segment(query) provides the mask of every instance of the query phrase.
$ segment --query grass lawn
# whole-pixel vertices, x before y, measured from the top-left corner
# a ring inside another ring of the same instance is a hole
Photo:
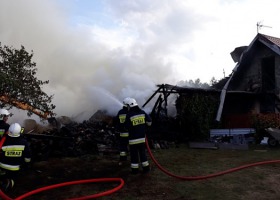
[[[280,189],[279,185],[280,181],[280,176],[278,172],[280,168],[280,161],[278,163],[259,165],[236,171],[220,176],[192,181],[182,180],[175,181],[172,176],[162,177],[162,181],[173,182],[172,187],[173,194],[167,197],[166,199],[179,199],[202,200],[216,199],[227,200],[239,199],[246,200],[257,200],[255,199],[265,200],[280,199]],[[160,164],[174,174],[185,177],[207,176],[215,173],[242,166],[262,161],[277,160],[280,158],[280,149],[267,149],[262,146],[256,147],[258,146],[251,147],[250,150],[218,150],[196,149],[190,149],[182,145],[177,149],[161,150],[153,153]],[[164,175],[164,173],[159,174],[157,169],[155,175],[159,177]]]

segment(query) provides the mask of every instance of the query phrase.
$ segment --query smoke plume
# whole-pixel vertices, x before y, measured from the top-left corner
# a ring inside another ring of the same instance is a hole
[[[91,17],[92,23],[81,22],[80,16],[72,17],[73,12],[67,10],[73,8],[70,1],[65,1],[43,0],[14,1],[8,0],[0,0],[0,36],[2,45],[7,45],[18,49],[22,44],[28,52],[34,51],[33,61],[37,64],[37,75],[40,80],[50,80],[49,84],[44,86],[43,90],[49,95],[54,95],[53,103],[56,107],[55,111],[58,116],[68,116],[80,121],[88,119],[93,113],[100,109],[104,109],[113,115],[121,108],[122,99],[126,97],[134,97],[141,107],[157,88],[156,85],[164,83],[175,84],[184,74],[176,68],[172,59],[178,60],[183,59],[167,53],[177,50],[176,43],[181,43],[184,35],[184,41],[190,40],[190,36],[185,32],[195,27],[195,23],[189,24],[190,19],[195,19],[191,10],[184,12],[179,4],[175,6],[168,5],[168,1],[155,1],[156,3],[141,1],[137,4],[130,3],[133,1],[124,1],[120,4],[116,1],[106,1],[109,17],[104,15],[103,22],[107,20],[108,25],[100,24],[93,13]],[[93,11],[97,12],[94,4],[98,4],[97,1],[84,1],[90,4]],[[164,13],[156,8],[158,4],[166,4]],[[150,102],[145,109],[149,110],[154,105]],[[139,7],[144,8],[139,16]],[[172,9],[179,12],[171,12]],[[162,26],[170,26],[166,29]],[[153,10],[153,14],[148,10]],[[75,1],[82,3],[83,1]]]

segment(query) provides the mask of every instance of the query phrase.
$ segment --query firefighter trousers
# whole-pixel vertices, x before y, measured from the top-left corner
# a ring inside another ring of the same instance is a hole
[[[146,148],[145,143],[138,143],[140,144],[135,144],[129,145],[130,151],[131,163],[131,167],[132,173],[136,173],[135,174],[139,172],[139,161],[141,162],[141,166],[143,170],[143,172],[148,172],[150,169],[148,159],[147,161]]]
[[[120,137],[119,144],[120,160],[121,161],[125,161],[127,160],[128,152],[128,137]]]

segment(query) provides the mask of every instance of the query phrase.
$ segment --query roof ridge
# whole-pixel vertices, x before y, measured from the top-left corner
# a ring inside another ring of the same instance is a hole
[[[280,47],[280,38],[278,38],[276,37],[263,34],[258,34],[263,37],[267,40],[271,42],[279,47]]]

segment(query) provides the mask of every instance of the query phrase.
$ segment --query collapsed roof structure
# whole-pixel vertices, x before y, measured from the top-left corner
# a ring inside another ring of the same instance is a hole
[[[154,106],[151,114],[156,116],[159,112],[167,114],[168,98],[171,94],[179,95],[186,93],[215,93],[220,95],[219,104],[216,117],[216,121],[220,122],[224,119],[229,121],[225,124],[230,124],[233,126],[249,127],[251,126],[248,120],[243,120],[251,113],[279,113],[280,107],[280,39],[278,38],[258,33],[248,46],[237,47],[231,54],[232,59],[237,63],[230,75],[208,89],[198,88],[181,87],[167,84],[158,85],[158,89],[154,93],[143,106],[144,108],[155,96],[159,96]],[[236,114],[244,123],[236,123]]]

